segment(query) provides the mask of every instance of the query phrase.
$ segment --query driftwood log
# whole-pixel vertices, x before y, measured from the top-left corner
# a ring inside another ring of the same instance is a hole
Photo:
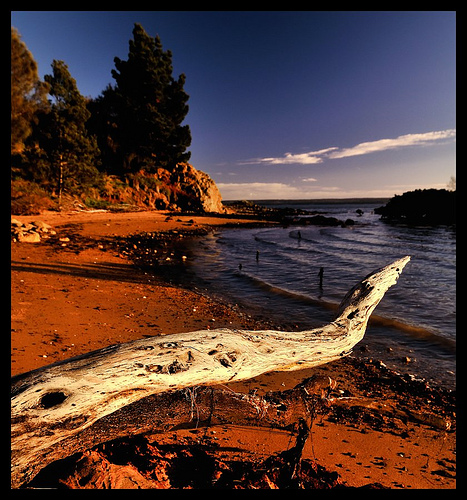
[[[248,379],[272,371],[293,371],[325,364],[349,354],[354,346],[363,338],[369,317],[388,289],[395,283],[410,257],[405,257],[370,274],[350,290],[339,307],[336,319],[323,327],[303,332],[253,331],[228,329],[208,330],[154,337],[108,347],[23,374],[12,378],[11,397],[11,445],[12,455],[11,476],[13,489],[26,484],[47,464],[70,455],[81,449],[122,434],[121,429],[106,436],[104,428],[99,424],[111,418],[112,414],[124,411],[126,407],[155,396],[200,386],[207,386]],[[153,408],[155,428],[170,428],[169,405]]]

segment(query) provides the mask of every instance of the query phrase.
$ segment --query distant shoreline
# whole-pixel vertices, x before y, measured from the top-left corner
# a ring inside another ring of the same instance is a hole
[[[391,199],[390,197],[378,198],[369,198],[336,198],[314,199],[274,199],[252,200],[223,200],[223,204],[228,206],[243,201],[247,201],[259,205],[265,204],[270,205],[281,205],[285,204],[290,205],[313,204],[337,204],[360,203],[366,203],[385,204]]]

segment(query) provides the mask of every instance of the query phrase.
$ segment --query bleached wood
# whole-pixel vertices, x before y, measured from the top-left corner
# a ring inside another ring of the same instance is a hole
[[[349,291],[339,307],[336,320],[320,328],[302,332],[256,331],[229,329],[206,330],[148,338],[109,347],[23,374],[12,379],[11,410],[12,486],[17,487],[31,479],[40,467],[65,456],[67,439],[76,442],[78,434],[100,419],[144,397],[194,386],[215,384],[248,379],[270,371],[292,371],[321,365],[349,354],[354,346],[363,338],[369,317],[388,289],[395,283],[410,257],[404,257],[381,269],[370,274]]]

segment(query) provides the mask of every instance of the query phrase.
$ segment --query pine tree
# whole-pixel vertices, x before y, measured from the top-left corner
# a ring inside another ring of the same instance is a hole
[[[40,81],[38,76],[37,65],[32,55],[25,44],[21,39],[17,30],[12,27],[11,30],[11,153],[22,151],[25,141],[32,131],[32,126],[37,119],[36,117],[38,112],[47,108],[47,85]]]
[[[86,99],[80,94],[75,81],[70,75],[67,65],[62,61],[54,60],[52,64],[53,74],[44,77],[50,88],[49,93],[52,98],[51,109],[50,113],[41,117],[35,137],[39,147],[34,148],[40,160],[38,165],[56,187],[60,205],[63,191],[81,192],[98,181],[99,175],[97,167],[99,160],[99,151],[95,136],[88,134],[85,124],[91,115],[86,107]]]
[[[121,151],[119,133],[116,123],[117,118],[116,111],[119,108],[118,101],[114,88],[109,84],[106,89],[96,98],[92,99],[87,103],[87,107],[91,115],[86,125],[88,131],[96,136],[99,149],[101,153],[101,169],[110,174],[124,175],[124,172]]]
[[[105,91],[104,100],[113,103],[114,122],[111,127],[112,143],[116,145],[124,171],[134,172],[143,169],[151,171],[161,167],[172,169],[178,162],[188,161],[191,154],[185,150],[191,145],[191,133],[188,125],[181,125],[189,111],[187,103],[189,96],[184,92],[185,75],[181,74],[176,81],[172,76],[172,55],[170,51],[164,51],[159,37],[151,38],[140,24],[135,24],[133,31],[133,38],[129,43],[128,60],[114,59],[116,69],[111,71],[117,85]]]

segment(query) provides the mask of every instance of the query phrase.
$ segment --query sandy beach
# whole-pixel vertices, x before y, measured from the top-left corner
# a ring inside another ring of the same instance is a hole
[[[255,329],[268,327],[265,322],[234,305],[221,303],[195,290],[186,289],[170,281],[170,271],[156,275],[136,265],[119,244],[126,237],[144,232],[167,233],[185,238],[192,232],[228,224],[246,224],[242,219],[171,214],[156,211],[120,213],[98,212],[44,213],[38,216],[14,217],[22,222],[41,220],[54,228],[56,234],[37,243],[11,242],[11,376],[111,345],[151,336],[224,327]],[[230,390],[257,394],[290,389],[307,377],[318,375],[331,377],[336,383],[328,398],[352,398],[355,403],[344,406],[330,404],[329,409],[316,417],[301,457],[332,473],[335,486],[403,488],[456,488],[456,433],[455,394],[432,387],[405,374],[393,373],[377,360],[360,361],[354,358],[344,359],[319,368],[288,373],[272,373],[244,382],[229,385]],[[172,457],[196,457],[195,449],[222,463],[260,462],[291,447],[295,441],[295,434],[289,430],[262,427],[259,421],[258,426],[219,424],[208,427],[198,426],[139,437],[139,447],[164,464]],[[44,476],[36,486],[87,488],[111,487],[115,488],[200,487],[195,479],[181,479],[166,474],[164,480],[158,479],[135,458],[116,459],[118,443],[98,447],[74,459],[73,464]],[[274,482],[263,478],[254,487],[274,488]],[[169,245],[163,259],[171,258]]]

